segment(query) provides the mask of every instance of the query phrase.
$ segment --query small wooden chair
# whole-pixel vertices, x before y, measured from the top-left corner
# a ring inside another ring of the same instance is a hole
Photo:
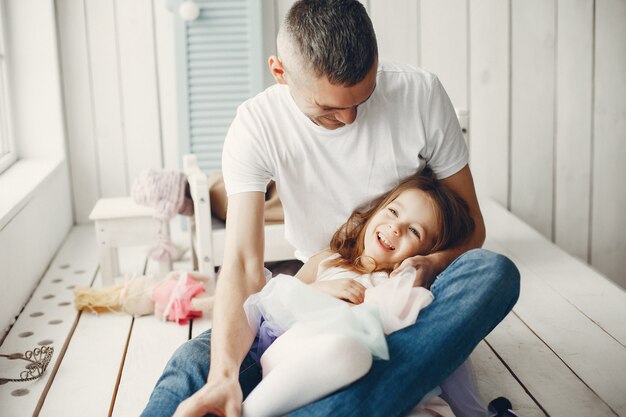
[[[191,251],[194,269],[212,278],[215,278],[215,267],[220,266],[223,261],[225,241],[225,223],[211,215],[209,192],[209,182],[205,173],[200,170],[195,155],[189,154],[183,157],[183,169],[188,181],[192,198],[194,202],[194,215],[191,219],[190,224]],[[265,251],[264,258],[265,262],[270,262],[294,259],[294,247],[284,238],[284,224],[265,224]]]
[[[89,218],[94,221],[97,239],[102,280],[103,286],[114,285],[114,279],[120,275],[118,256],[118,248],[122,247],[151,245],[158,239],[159,223],[153,216],[154,208],[136,204],[130,196],[120,198],[103,198],[98,200],[91,213]],[[172,268],[171,260],[161,260],[159,264],[159,273],[162,279]],[[169,236],[169,223],[164,232]]]

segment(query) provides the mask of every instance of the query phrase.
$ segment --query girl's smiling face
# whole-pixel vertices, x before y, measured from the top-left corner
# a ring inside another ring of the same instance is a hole
[[[375,261],[378,268],[384,267],[393,268],[400,264],[403,260],[413,256],[427,254],[432,248],[439,229],[439,221],[436,211],[435,205],[431,199],[424,191],[417,189],[408,189],[399,194],[396,198],[373,215],[367,225],[364,237],[364,250],[362,256],[371,258]]]

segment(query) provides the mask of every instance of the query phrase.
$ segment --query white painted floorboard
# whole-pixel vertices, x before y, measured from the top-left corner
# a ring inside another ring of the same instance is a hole
[[[492,230],[485,246],[510,257],[517,265],[522,275],[522,293],[514,310],[520,318],[592,390],[618,415],[626,415],[626,348],[611,334],[597,324],[598,320],[593,319],[562,294],[572,294],[573,290],[565,289],[561,292],[559,287],[564,282],[548,285],[557,272],[535,272],[547,269],[556,256],[567,271],[575,269],[565,257],[558,258],[559,252],[554,245],[530,233],[523,234],[523,228],[515,217],[498,206],[484,205],[486,217],[498,225],[493,227],[487,222],[488,230]],[[601,311],[596,315],[604,317],[625,315],[626,303],[618,301],[624,293],[615,286],[606,300],[600,299],[594,311]],[[570,286],[580,286],[594,293],[592,285],[606,286],[605,278],[588,268],[585,275],[581,274],[572,279]],[[529,253],[530,248],[535,248],[536,259],[532,259]],[[546,251],[552,252],[553,256],[546,258],[540,254]],[[580,409],[586,403],[579,400],[584,397],[578,397]],[[522,261],[518,253],[525,257]],[[560,388],[555,386],[552,392]]]
[[[142,411],[150,395],[168,360],[178,347],[188,340],[190,325],[182,326],[172,322],[164,322],[158,319],[153,314],[134,319],[117,394],[113,410],[112,417],[138,416]],[[146,274],[158,273],[159,267],[157,263],[149,259]],[[173,267],[180,270],[182,265],[178,264]]]
[[[619,341],[622,345],[626,346],[626,291],[594,270],[588,265],[569,255],[562,249],[542,237],[539,233],[491,200],[483,200],[480,205],[487,222],[489,240],[499,244],[501,248],[506,248],[510,254],[514,254],[516,264],[531,271],[564,298]]]
[[[124,356],[129,333],[131,329],[132,317],[122,314],[108,313],[94,314],[82,312],[65,356],[41,409],[40,417],[58,417],[109,416],[117,386],[117,379]],[[125,273],[143,273],[145,265],[145,248],[121,248],[120,252],[120,272]],[[93,286],[101,286],[99,273]]]
[[[587,417],[598,417],[615,415],[610,409],[557,355],[514,314],[510,314],[486,339],[489,344],[509,367],[513,373],[524,385],[530,394],[543,408],[550,416]]]
[[[488,404],[491,400],[500,396],[506,396],[512,403],[520,416],[529,417],[545,417],[546,415],[527,393],[515,378],[515,377],[489,345],[484,340],[476,348],[470,357],[476,380],[476,384],[484,404]]]

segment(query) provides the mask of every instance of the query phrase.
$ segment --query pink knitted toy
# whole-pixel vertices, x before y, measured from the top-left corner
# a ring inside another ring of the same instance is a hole
[[[171,219],[183,208],[185,201],[185,195],[186,179],[185,175],[179,172],[171,171],[159,171],[150,169],[140,173],[138,177],[134,182],[132,189],[132,196],[135,202],[139,204],[154,207],[154,218],[160,221],[157,242],[150,248],[150,256],[156,260],[173,259],[176,253],[176,249],[169,238],[166,232],[167,223]]]

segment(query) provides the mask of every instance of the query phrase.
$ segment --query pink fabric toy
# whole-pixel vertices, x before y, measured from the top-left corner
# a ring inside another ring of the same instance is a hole
[[[123,312],[137,317],[154,313],[159,319],[173,321],[183,325],[187,324],[189,319],[205,316],[211,317],[214,299],[214,287],[207,277],[196,272],[171,271],[163,281],[157,282],[152,276],[134,276],[130,279],[125,279],[124,283],[101,288],[77,287],[74,291],[76,309],[81,310],[85,309],[94,313],[109,311],[114,312]]]
[[[163,320],[170,320],[182,325],[187,324],[189,319],[203,316],[200,310],[194,310],[192,304],[192,299],[205,290],[203,283],[196,281],[185,272],[181,272],[178,280],[167,279],[157,286],[152,293],[152,300],[154,301],[155,315]]]

